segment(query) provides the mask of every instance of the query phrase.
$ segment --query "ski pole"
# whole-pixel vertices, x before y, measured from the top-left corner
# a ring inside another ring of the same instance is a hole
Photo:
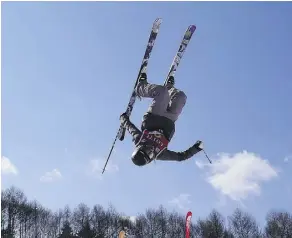
[[[204,149],[202,149],[207,159],[209,160],[210,164],[212,164],[211,160],[210,159]]]
[[[115,145],[116,141],[118,137],[118,134],[117,134],[114,141],[108,156],[105,164],[103,169],[102,174],[106,171],[105,170],[106,167],[110,157],[113,149]]]

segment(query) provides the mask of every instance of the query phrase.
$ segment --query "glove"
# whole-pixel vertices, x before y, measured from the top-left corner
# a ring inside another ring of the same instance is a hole
[[[184,152],[180,152],[178,153],[180,157],[179,161],[181,161],[189,159],[193,156],[199,152],[203,150],[203,142],[199,140],[197,140],[195,144],[185,151]]]
[[[199,151],[203,150],[203,142],[199,140],[198,139],[194,145],[195,148]]]
[[[122,114],[121,113],[120,120],[123,127],[129,119],[129,117],[126,112]]]

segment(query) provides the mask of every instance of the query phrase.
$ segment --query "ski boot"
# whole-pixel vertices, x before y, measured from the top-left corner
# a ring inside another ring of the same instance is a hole
[[[141,101],[141,97],[138,95],[137,90],[139,84],[148,84],[147,78],[147,74],[145,73],[141,73],[138,80],[135,90],[137,98]]]
[[[148,83],[147,80],[147,74],[145,73],[141,73],[139,79],[138,78],[138,83]]]
[[[175,80],[173,76],[170,76],[167,81],[166,86],[168,90],[173,87],[174,87],[175,84]]]

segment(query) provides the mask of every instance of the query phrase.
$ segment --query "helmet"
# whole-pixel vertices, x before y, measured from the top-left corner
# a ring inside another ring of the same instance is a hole
[[[154,148],[152,147],[154,146],[137,146],[132,155],[132,160],[134,164],[138,166],[142,166],[147,164],[151,162],[154,158],[154,153],[152,152]]]

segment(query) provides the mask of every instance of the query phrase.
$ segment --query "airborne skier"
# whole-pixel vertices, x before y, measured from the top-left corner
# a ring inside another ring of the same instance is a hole
[[[147,82],[147,73],[148,63],[161,23],[161,18],[157,18],[153,24],[151,32],[136,82],[128,104],[126,112],[120,116],[121,125],[119,129],[110,151],[103,169],[101,173],[104,173],[117,139],[123,141],[126,129],[133,136],[133,140],[135,144],[135,150],[132,155],[132,159],[133,163],[139,166],[145,165],[156,159],[158,160],[181,161],[186,160],[202,150],[210,162],[211,162],[204,150],[202,141],[198,140],[195,144],[185,151],[181,152],[168,151],[167,147],[175,132],[175,123],[181,113],[187,98],[183,91],[178,90],[174,86],[174,76],[184,53],[196,29],[196,25],[189,25],[185,33],[172,63],[166,80],[163,85],[151,84]],[[129,119],[137,96],[140,98],[144,97],[153,99],[152,103],[144,117],[140,131]]]
[[[153,98],[152,102],[146,113],[143,117],[143,121],[141,127],[141,131],[132,123],[126,113],[123,113],[120,117],[122,126],[132,135],[135,146],[135,149],[132,155],[132,160],[135,165],[142,166],[147,164],[156,159],[158,160],[171,161],[183,161],[188,159],[203,149],[203,143],[199,139],[195,144],[185,151],[181,152],[175,152],[167,149],[168,144],[171,140],[175,132],[175,123],[179,117],[186,102],[187,97],[184,92],[174,87],[174,77],[170,76],[165,86],[148,83],[146,73],[142,73],[139,78],[139,80],[135,90],[136,95],[140,98]]]

